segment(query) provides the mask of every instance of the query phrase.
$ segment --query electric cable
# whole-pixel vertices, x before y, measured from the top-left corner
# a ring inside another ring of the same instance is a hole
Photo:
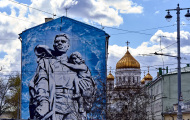
[[[151,35],[153,34],[143,33],[138,31],[144,31],[156,29],[170,27],[175,25],[177,24],[173,24],[171,25],[160,27],[156,27],[148,29],[141,30],[137,31],[133,31],[117,28],[105,26],[102,27],[107,28],[109,28],[119,30],[125,31],[131,33],[135,33],[147,35]],[[42,12],[53,15],[54,16],[56,15],[53,13],[48,12],[37,8],[31,7],[28,5],[17,2],[12,0],[7,0],[9,1],[17,4],[22,5],[29,8],[37,10],[41,12]],[[117,34],[110,34],[113,35],[124,34],[126,33],[119,33]],[[96,25],[99,26],[103,26],[101,25]],[[184,24],[187,25],[189,24]]]
[[[9,1],[17,4],[22,5],[29,8],[42,12],[55,16],[57,16],[53,13],[51,13],[37,8],[31,7],[28,5],[17,2],[12,0],[7,0]]]
[[[162,51],[162,50],[174,45],[175,44],[178,42],[175,42],[163,48],[156,52]]]
[[[126,31],[122,33],[110,34],[111,35],[116,35],[130,33],[137,33],[141,34],[154,36],[152,34],[144,33],[138,31],[144,31],[156,29],[170,27],[175,25],[177,24],[172,24],[174,25],[170,25],[161,27],[155,27],[153,28],[140,30],[136,31],[132,31],[118,28],[110,27],[106,27],[105,25],[106,28],[117,29],[115,30]],[[168,38],[169,38],[169,37],[168,36]]]
[[[5,16],[13,18],[27,22],[29,22],[35,24],[40,24],[38,23],[32,22],[27,20],[21,19],[17,17],[15,17],[8,15],[4,14],[0,12],[0,14]]]
[[[124,33],[110,34],[111,35],[116,35],[129,33],[133,33],[146,35],[153,36],[157,36],[152,34],[147,33],[143,33],[138,31],[131,31],[123,29],[116,28],[112,27],[106,27],[105,25],[106,28],[110,28],[118,30],[127,31]],[[16,19],[21,20],[23,21],[32,23],[36,25],[39,25],[39,23],[32,22],[27,20],[21,19],[20,18],[7,15],[0,12],[1,15],[2,13],[2,15]],[[150,28],[153,29],[158,29],[156,28]],[[173,38],[171,37],[166,37],[169,38]],[[169,26],[174,26],[172,25],[171,25]],[[165,27],[170,27],[168,26],[167,26]],[[149,30],[147,29],[146,29],[144,30]],[[159,26],[158,28],[160,28]],[[143,31],[142,29],[141,31]],[[83,23],[84,23],[84,22],[83,21]],[[163,27],[164,27],[164,26],[163,25]]]

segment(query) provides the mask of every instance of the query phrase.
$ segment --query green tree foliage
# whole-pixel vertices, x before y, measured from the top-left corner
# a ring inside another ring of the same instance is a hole
[[[10,107],[8,104],[7,100],[8,92],[8,91],[10,88],[9,82],[4,81],[3,79],[0,79],[0,116],[6,112]]]
[[[20,90],[21,86],[21,83],[20,74],[18,74],[15,76],[11,75],[8,80],[7,82],[4,82],[1,78],[0,83],[0,103],[1,101],[0,108],[0,115],[1,115],[6,112],[10,113],[11,118],[17,118],[18,112],[20,115],[19,107],[20,109],[20,97],[21,91],[20,93],[21,89]]]
[[[20,99],[21,93],[21,81],[20,76],[18,73],[16,76],[12,76],[9,78],[10,86],[10,96],[7,100],[12,109],[10,110],[12,118],[18,118],[17,115],[21,116],[20,115],[20,111],[19,110],[20,106],[20,102],[21,98]]]

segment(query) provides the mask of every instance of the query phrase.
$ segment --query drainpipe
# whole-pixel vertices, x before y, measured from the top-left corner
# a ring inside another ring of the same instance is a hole
[[[161,75],[161,93],[162,91],[161,95],[162,99],[161,98],[162,104],[162,120],[164,120],[163,111],[164,107],[163,109],[163,93],[164,95],[163,90],[163,84],[164,86],[163,81],[163,77]]]
[[[169,112],[169,116],[173,118],[171,119],[174,120],[174,116],[172,116]]]

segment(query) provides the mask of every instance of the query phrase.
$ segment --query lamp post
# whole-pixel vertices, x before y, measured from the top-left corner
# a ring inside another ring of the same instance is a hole
[[[181,59],[180,56],[180,10],[187,10],[187,14],[184,16],[189,19],[190,17],[189,9],[190,9],[190,8],[181,8],[179,6],[179,4],[178,4],[176,9],[169,9],[165,10],[169,12],[167,12],[168,14],[164,17],[169,21],[170,21],[172,17],[170,14],[170,11],[177,11],[176,15],[177,13],[177,53],[178,69],[178,109],[177,116],[177,120],[182,120],[182,118],[181,105],[179,104],[181,97],[181,74],[180,59]]]

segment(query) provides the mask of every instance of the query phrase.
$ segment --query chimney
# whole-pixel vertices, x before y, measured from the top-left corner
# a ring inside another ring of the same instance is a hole
[[[159,72],[157,72],[157,77],[159,77]]]
[[[162,68],[159,68],[159,75],[162,75]]]
[[[176,111],[178,110],[178,104],[173,104],[173,110]]]
[[[45,23],[50,21],[54,19],[52,18],[45,18]]]
[[[166,68],[166,72],[168,75],[168,65]]]

